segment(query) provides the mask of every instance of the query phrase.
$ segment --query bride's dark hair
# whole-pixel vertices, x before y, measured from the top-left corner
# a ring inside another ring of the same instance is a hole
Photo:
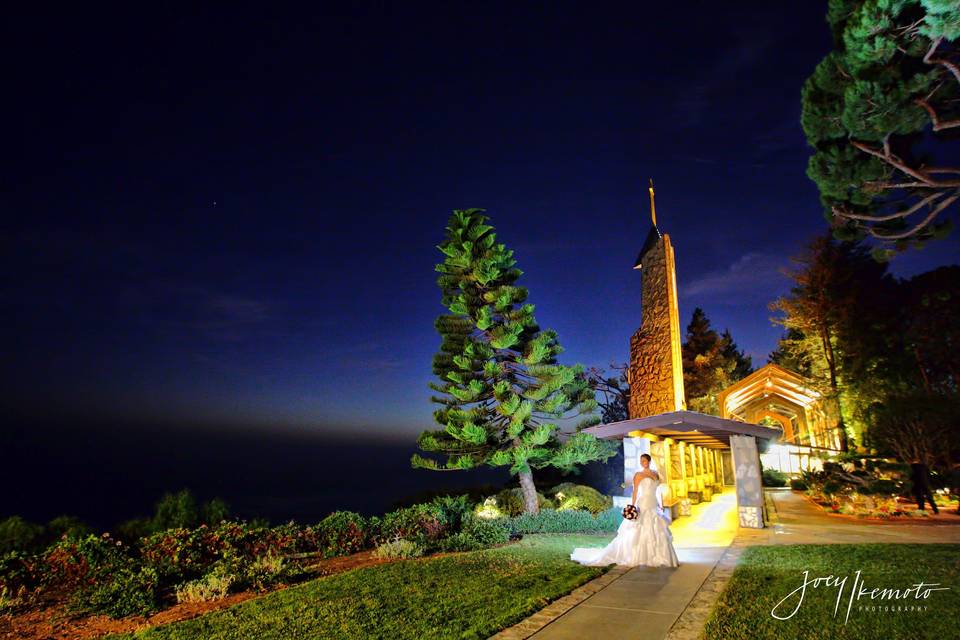
[[[652,461],[652,457],[648,454],[645,453],[640,455],[641,459],[645,457],[648,461]]]

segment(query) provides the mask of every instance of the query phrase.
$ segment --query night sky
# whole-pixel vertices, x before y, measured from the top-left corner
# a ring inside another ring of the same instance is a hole
[[[210,9],[161,3],[5,17],[5,125],[2,376],[8,427],[29,424],[34,436],[53,423],[73,429],[201,428],[224,434],[360,435],[408,442],[430,422],[430,360],[439,343],[432,321],[441,310],[433,269],[450,209],[486,207],[501,240],[514,249],[541,326],[558,330],[567,361],[600,366],[627,360],[629,337],[640,323],[639,274],[630,268],[649,225],[646,180],[656,179],[658,222],[676,246],[683,327],[698,305],[761,365],[780,334],[766,305],[789,286],[779,271],[808,239],[825,229],[815,187],[803,174],[809,152],[799,125],[801,84],[831,46],[821,1],[772,2],[634,3],[620,7],[587,3],[436,4],[244,5]],[[956,260],[957,236],[895,261],[893,271],[905,276]],[[57,465],[41,448],[31,451],[38,464]]]

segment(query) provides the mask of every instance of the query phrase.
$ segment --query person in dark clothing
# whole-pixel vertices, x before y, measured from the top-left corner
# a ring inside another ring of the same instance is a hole
[[[918,510],[925,510],[924,500],[928,500],[934,513],[938,514],[939,512],[934,500],[929,479],[929,471],[927,465],[918,461],[911,462],[911,478],[914,496],[918,504]]]

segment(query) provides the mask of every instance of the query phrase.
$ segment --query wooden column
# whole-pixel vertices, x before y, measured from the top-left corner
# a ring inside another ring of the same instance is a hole
[[[687,496],[687,489],[686,480],[687,476],[686,457],[686,443],[681,441],[679,444],[679,451],[681,475],[680,479],[683,481],[683,495]]]

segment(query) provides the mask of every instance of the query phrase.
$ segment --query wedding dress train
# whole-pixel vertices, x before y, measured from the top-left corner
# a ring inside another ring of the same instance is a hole
[[[635,520],[624,519],[618,529],[616,537],[605,548],[576,548],[571,554],[571,559],[581,564],[592,566],[602,566],[613,564],[628,566],[662,566],[673,567],[678,566],[678,558],[672,543],[672,535],[666,521],[659,515],[656,489],[658,482],[648,477],[641,480],[638,490],[637,502],[638,516]]]

